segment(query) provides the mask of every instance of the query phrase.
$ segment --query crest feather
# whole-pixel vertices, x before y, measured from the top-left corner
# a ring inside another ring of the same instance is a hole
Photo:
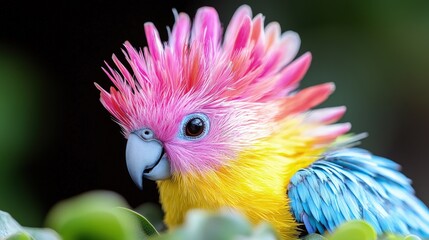
[[[148,44],[143,50],[137,50],[129,42],[125,42],[123,52],[129,67],[123,65],[114,54],[112,58],[117,70],[112,69],[107,63],[107,70],[103,69],[116,88],[111,88],[109,93],[96,84],[101,93],[101,101],[105,107],[125,129],[130,129],[138,107],[143,107],[161,98],[172,98],[179,99],[185,97],[192,101],[207,103],[232,102],[242,102],[260,104],[279,104],[279,112],[276,119],[282,119],[290,115],[306,111],[324,101],[334,89],[334,85],[330,83],[308,88],[293,94],[311,64],[311,53],[306,53],[296,60],[291,62],[299,50],[300,38],[294,31],[288,31],[282,34],[279,24],[274,22],[264,27],[264,17],[260,13],[253,18],[250,6],[244,5],[237,10],[225,31],[224,41],[217,10],[208,6],[198,9],[192,26],[189,16],[184,13],[175,13],[175,22],[167,42],[162,43],[157,30],[153,23],[146,23],[144,28]]]

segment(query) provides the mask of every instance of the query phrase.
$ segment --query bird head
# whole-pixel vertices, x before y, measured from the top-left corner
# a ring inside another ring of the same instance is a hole
[[[330,83],[323,84],[297,91],[297,87],[310,65],[311,54],[307,52],[293,62],[300,45],[300,37],[293,31],[281,32],[279,23],[273,22],[264,27],[264,18],[260,13],[253,18],[250,6],[244,5],[235,12],[224,34],[216,10],[210,7],[202,7],[197,11],[193,25],[188,14],[175,12],[175,23],[170,32],[168,41],[162,43],[157,30],[153,23],[145,23],[144,28],[148,46],[138,50],[128,42],[123,43],[126,66],[113,54],[114,69],[108,65],[104,70],[114,85],[108,92],[96,84],[101,93],[100,101],[121,127],[124,135],[127,139],[126,160],[129,172],[134,182],[141,188],[143,177],[153,180],[163,180],[186,174],[199,173],[215,170],[230,163],[242,151],[249,148],[257,141],[272,134],[284,119],[300,114],[324,101],[334,89],[334,85]],[[322,118],[312,115],[318,121],[334,121],[344,113],[344,108],[339,108]],[[348,131],[347,126],[342,126],[336,133]],[[327,135],[334,135],[332,131]]]

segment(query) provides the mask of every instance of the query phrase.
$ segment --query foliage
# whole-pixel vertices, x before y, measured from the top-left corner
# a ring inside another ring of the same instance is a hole
[[[47,220],[47,225],[58,232],[64,240],[80,239],[109,240],[145,239],[144,235],[136,218],[122,209],[129,206],[122,197],[114,193],[105,191],[93,191],[61,202],[54,206],[48,215]]]
[[[29,228],[23,227],[19,224],[6,212],[0,211],[0,239],[13,240],[57,240],[61,239],[59,235],[51,229],[41,229]]]
[[[135,211],[131,209],[123,198],[115,193],[106,191],[92,191],[58,203],[48,214],[46,223],[49,228],[42,229],[22,227],[7,213],[0,211],[0,239],[13,240],[58,240],[62,239],[113,240],[134,240],[139,239],[163,240],[198,239],[211,240],[233,239],[246,240],[273,240],[277,239],[274,229],[269,224],[264,223],[254,226],[243,216],[231,209],[222,209],[218,212],[211,212],[197,209],[189,212],[182,226],[173,230],[165,231],[162,222],[162,212],[157,206],[152,204],[139,207]],[[323,235],[312,234],[306,236],[301,240],[373,240],[377,239],[376,231],[367,223],[358,219],[344,224],[332,233]],[[420,240],[416,235],[404,236],[386,235],[378,238],[382,240]],[[151,221],[144,217],[147,213]]]

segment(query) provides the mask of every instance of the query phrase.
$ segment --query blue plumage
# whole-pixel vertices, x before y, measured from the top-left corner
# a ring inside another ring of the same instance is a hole
[[[309,233],[331,231],[340,224],[346,221],[354,219],[363,219],[370,223],[379,234],[390,232],[398,234],[415,234],[425,238],[429,238],[429,209],[414,195],[414,191],[411,185],[411,181],[400,172],[400,165],[388,159],[373,155],[367,151],[357,148],[349,148],[328,152],[308,168],[298,171],[292,178],[288,188],[288,196],[290,200],[292,212],[298,222],[303,222]]]

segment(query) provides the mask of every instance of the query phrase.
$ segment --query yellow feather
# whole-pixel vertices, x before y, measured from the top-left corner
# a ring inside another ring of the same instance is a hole
[[[210,172],[176,175],[168,180],[158,181],[161,202],[166,213],[165,222],[170,229],[182,224],[187,211],[194,208],[199,208],[209,210],[216,210],[223,207],[231,207],[246,215],[251,222],[256,224],[262,221],[268,221],[273,225],[281,239],[289,239],[296,238],[298,233],[298,225],[291,214],[286,192],[288,184],[291,178],[298,170],[306,167],[315,161],[325,149],[321,147],[317,147],[313,138],[303,136],[303,132],[315,126],[303,125],[301,121],[295,118],[284,122],[276,133],[261,140],[251,148],[240,153],[237,159],[228,162],[223,167]]]

